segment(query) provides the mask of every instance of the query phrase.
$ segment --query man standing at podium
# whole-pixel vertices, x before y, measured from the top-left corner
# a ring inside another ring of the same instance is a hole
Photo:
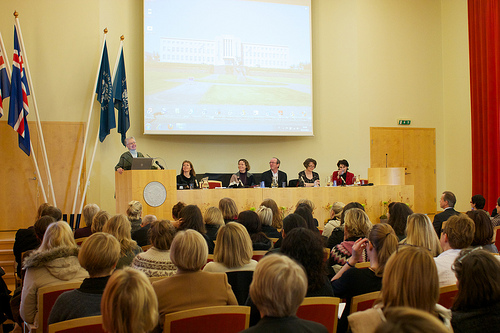
[[[140,157],[144,157],[144,155],[136,150],[136,141],[134,137],[129,137],[125,139],[125,143],[128,150],[128,151],[122,154],[118,163],[115,167],[115,171],[117,171],[121,174],[122,174],[124,170],[131,170],[132,160],[134,158]]]

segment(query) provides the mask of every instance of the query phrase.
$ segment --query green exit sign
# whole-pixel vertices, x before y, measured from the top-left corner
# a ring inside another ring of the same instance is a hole
[[[404,120],[400,119],[399,121],[398,119],[398,125],[409,125],[411,124],[411,120]]]

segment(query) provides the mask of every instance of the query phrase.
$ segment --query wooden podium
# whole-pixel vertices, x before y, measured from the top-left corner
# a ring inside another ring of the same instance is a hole
[[[368,168],[368,178],[370,182],[376,185],[405,185],[405,167],[392,167],[390,168]]]
[[[173,206],[177,203],[176,174],[176,170],[128,170],[120,174],[115,171],[116,214],[126,214],[129,201],[136,200],[141,202],[143,206],[142,216],[150,214],[156,215],[159,218],[172,219],[171,210]]]

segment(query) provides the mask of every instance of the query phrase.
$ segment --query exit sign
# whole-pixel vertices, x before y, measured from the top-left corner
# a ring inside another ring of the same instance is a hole
[[[400,119],[399,121],[398,119],[398,125],[409,125],[411,124],[411,120],[404,120]]]

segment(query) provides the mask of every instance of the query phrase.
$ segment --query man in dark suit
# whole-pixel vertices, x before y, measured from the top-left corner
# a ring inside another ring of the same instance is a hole
[[[278,187],[286,187],[287,185],[287,174],[284,172],[279,170],[280,162],[279,158],[274,157],[269,162],[270,166],[270,170],[266,171],[267,172],[262,173],[261,178],[262,181],[264,181],[265,187],[271,187],[272,182],[274,177],[277,181]]]
[[[456,202],[456,198],[454,194],[449,191],[444,191],[440,199],[440,207],[445,210],[440,213],[435,215],[433,222],[433,225],[439,238],[441,234],[442,225],[448,218],[454,215],[458,215],[460,213],[454,210],[454,206]]]

